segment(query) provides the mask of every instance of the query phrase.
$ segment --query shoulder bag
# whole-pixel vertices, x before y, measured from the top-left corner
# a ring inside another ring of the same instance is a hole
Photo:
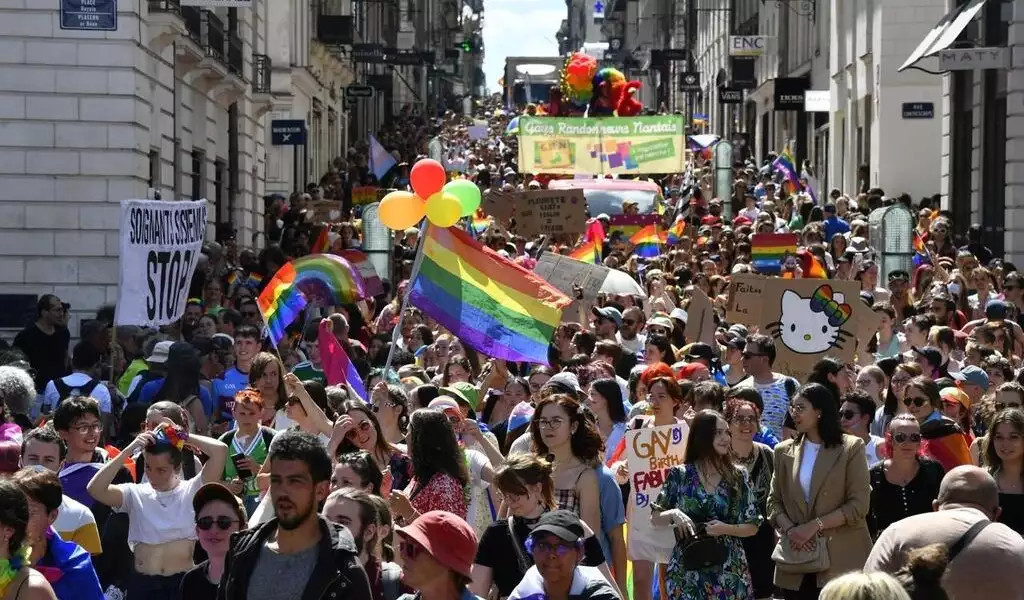
[[[697,524],[694,536],[689,534],[680,527],[674,528],[677,544],[682,546],[682,564],[685,570],[698,570],[716,567],[723,565],[728,557],[727,549],[717,537],[706,535],[706,524]]]
[[[776,546],[771,557],[781,571],[792,573],[816,573],[828,570],[830,566],[830,559],[828,553],[826,538],[820,536],[812,550],[794,550],[783,534]]]

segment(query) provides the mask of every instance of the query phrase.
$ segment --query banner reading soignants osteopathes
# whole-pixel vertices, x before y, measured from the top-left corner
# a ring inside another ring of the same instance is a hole
[[[207,226],[207,201],[180,201],[122,200],[121,205],[120,232],[120,267],[119,290],[116,314],[116,325],[158,326],[172,323],[183,315],[192,278],[198,261]]]
[[[684,168],[685,136],[684,120],[681,115],[655,116],[583,118],[543,117],[519,117],[519,167],[523,172],[562,174],[583,173],[596,175],[662,173],[682,172]]]
[[[649,560],[664,563],[669,561],[675,542],[674,534],[671,528],[654,528],[650,522],[652,505],[660,493],[669,469],[683,464],[685,447],[689,428],[684,422],[678,424],[632,430],[626,432],[626,457],[632,493],[628,506],[628,527],[630,558],[634,560]]]

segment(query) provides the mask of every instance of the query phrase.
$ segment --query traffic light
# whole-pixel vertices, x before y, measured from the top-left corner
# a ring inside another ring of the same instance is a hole
[[[468,37],[458,45],[459,49],[466,53],[476,53],[481,51],[482,47],[482,43],[478,36],[475,35]]]

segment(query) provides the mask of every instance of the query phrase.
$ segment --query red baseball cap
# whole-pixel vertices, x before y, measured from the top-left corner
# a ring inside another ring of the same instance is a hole
[[[419,516],[408,526],[397,529],[397,533],[418,543],[439,563],[449,569],[467,577],[471,577],[471,568],[477,552],[477,537],[471,526],[461,518],[445,511],[430,511]]]

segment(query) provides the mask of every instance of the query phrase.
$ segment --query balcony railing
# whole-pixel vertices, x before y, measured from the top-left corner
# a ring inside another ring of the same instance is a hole
[[[167,13],[180,14],[182,9],[180,4],[180,0],[148,0],[148,5],[150,13]]]
[[[240,37],[235,33],[228,33],[228,65],[230,72],[241,78],[244,78],[244,68],[243,43]]]
[[[223,62],[225,59],[226,37],[225,29],[222,21],[213,13],[209,11],[203,11],[203,15],[205,27],[205,33],[203,46],[207,56]]]
[[[186,30],[190,38],[199,45],[202,45],[203,35],[203,11],[197,7],[189,6],[185,6],[181,8],[181,14],[185,23]]]
[[[272,62],[269,56],[260,54],[253,55],[253,72],[252,83],[253,93],[258,94],[269,94],[271,90],[271,74]]]

